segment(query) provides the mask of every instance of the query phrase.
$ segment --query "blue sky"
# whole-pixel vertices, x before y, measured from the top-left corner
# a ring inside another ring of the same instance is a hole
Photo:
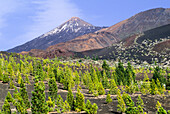
[[[58,26],[72,17],[75,16],[79,17],[84,20],[94,25],[99,26],[110,26],[114,24],[130,17],[139,12],[154,8],[162,7],[165,8],[170,8],[170,0],[1,0],[0,5],[0,50],[6,50],[22,44],[35,38],[42,34],[47,32]]]

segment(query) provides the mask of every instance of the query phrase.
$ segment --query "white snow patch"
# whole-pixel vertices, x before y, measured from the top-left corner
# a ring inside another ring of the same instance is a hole
[[[82,28],[78,28],[73,31],[77,32]]]

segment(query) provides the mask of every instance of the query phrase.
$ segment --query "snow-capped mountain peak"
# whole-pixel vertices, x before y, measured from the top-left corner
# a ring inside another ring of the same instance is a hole
[[[69,31],[72,32],[77,32],[81,30],[82,29],[95,29],[95,26],[92,25],[84,21],[78,17],[73,17],[71,18],[67,21],[58,27],[50,31],[45,34],[44,34],[39,38],[43,38],[49,35],[56,34],[64,31],[69,32]]]
[[[22,45],[9,50],[7,51],[11,52],[15,52],[28,51],[32,49],[45,49],[52,45],[58,44],[59,43],[68,41],[73,39],[77,37],[85,34],[92,33],[98,30],[102,29],[102,27],[97,27],[90,24],[84,21],[78,17],[72,17],[67,21],[54,29],[42,35],[37,38],[33,39],[33,40],[26,43]]]

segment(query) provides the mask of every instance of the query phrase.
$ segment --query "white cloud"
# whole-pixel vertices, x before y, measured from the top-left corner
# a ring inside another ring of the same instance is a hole
[[[0,6],[0,50],[6,50],[22,44],[39,36],[45,33],[58,26],[73,16],[77,16],[81,17],[82,16],[80,10],[75,4],[70,1],[72,0],[28,0],[30,1],[22,0],[3,0],[5,1],[1,1]],[[22,25],[25,32],[23,34],[23,30],[19,30],[19,26],[21,26],[16,23],[10,23],[11,16],[13,16],[17,18],[23,18],[24,21]],[[10,26],[16,27],[17,33],[14,34],[16,35],[8,35],[8,37],[3,36],[7,33],[3,33],[3,29],[7,31],[8,31],[8,27],[12,27]],[[25,18],[25,16],[29,16],[29,18]],[[19,15],[14,15],[16,14],[21,14]]]
[[[70,18],[74,16],[82,16],[80,11],[75,4],[71,3],[71,0],[35,0],[31,3],[37,6],[35,10],[35,16],[32,16],[31,19],[33,20],[33,24],[29,26],[28,31],[25,35],[21,36],[21,38],[25,38],[27,41],[39,36],[44,33],[45,33],[58,26]]]

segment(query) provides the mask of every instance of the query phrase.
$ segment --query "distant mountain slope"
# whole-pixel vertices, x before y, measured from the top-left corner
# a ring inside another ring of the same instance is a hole
[[[82,52],[77,53],[77,56],[80,57],[88,56],[93,57],[97,57],[101,59],[115,59],[113,60],[119,59],[127,61],[128,60],[133,60],[134,62],[141,63],[145,61],[150,62],[150,63],[153,61],[158,61],[159,63],[163,62],[162,63],[170,65],[170,24],[166,25],[149,30],[146,31],[140,34],[136,34],[131,36],[126,39],[125,39],[119,43],[116,44],[112,46],[101,49],[93,50]]]
[[[115,37],[122,39],[126,38],[130,35],[138,33],[158,27],[164,25],[170,24],[170,8],[154,8],[156,9],[152,9],[145,11],[141,12],[131,17],[130,18],[120,22],[108,28],[97,31],[99,32],[103,31],[110,32],[112,35],[113,33]]]
[[[150,29],[164,25],[169,24],[170,24],[170,8],[165,9],[163,8],[155,8],[157,9],[153,9],[142,12],[135,15],[130,18],[120,22],[119,23],[107,28],[102,29],[93,33],[88,34],[80,36],[74,39],[64,43],[60,43],[56,45],[51,46],[46,50],[52,52],[52,50],[54,51],[55,49],[62,48],[68,50],[68,51],[79,52],[91,50],[104,48],[112,45],[112,44],[117,42],[122,39],[126,38],[131,35],[133,34],[140,33],[149,29]]]
[[[72,17],[72,18],[63,24],[47,33],[42,35],[41,36],[30,41],[24,44],[8,50],[8,52],[13,52],[30,51],[32,49],[45,49],[52,45],[58,44],[59,43],[68,41],[73,39],[77,37],[88,33],[92,33],[96,31],[101,29],[103,27],[97,27],[90,24],[84,21],[77,17]]]
[[[159,27],[149,30],[145,31],[144,32],[139,34],[135,34],[131,36],[130,36],[127,38],[123,40],[124,46],[130,46],[134,44],[135,41],[136,43],[141,44],[144,40],[148,40],[153,42],[153,41],[157,40],[158,42],[160,39],[167,38],[170,36],[170,24],[169,24],[167,25],[166,25]]]

